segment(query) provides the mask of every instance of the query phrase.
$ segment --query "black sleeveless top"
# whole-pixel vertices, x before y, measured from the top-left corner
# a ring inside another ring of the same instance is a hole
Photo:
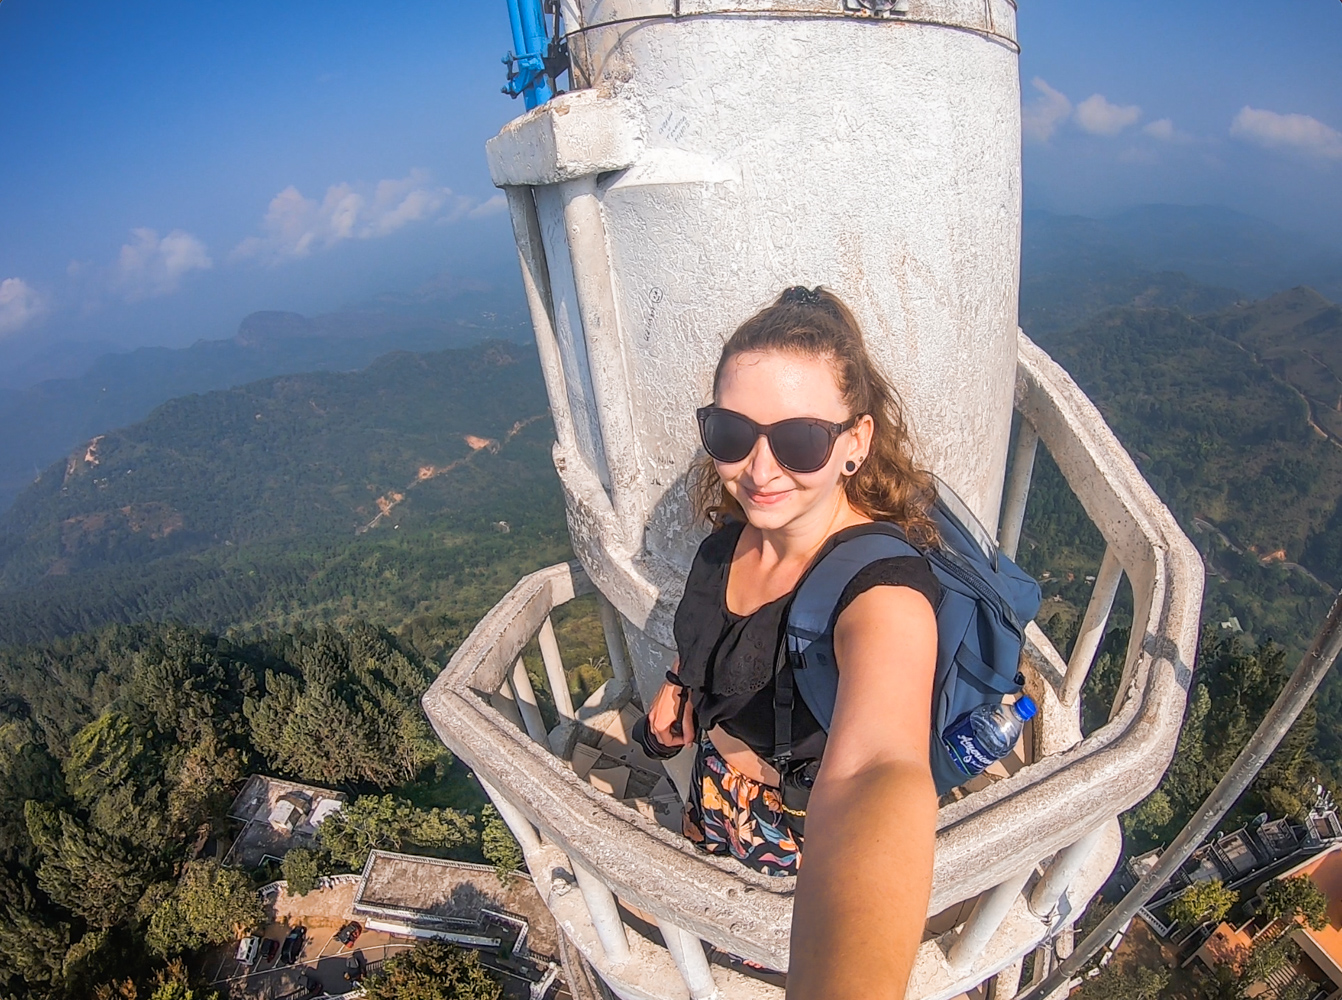
[[[733,522],[707,536],[694,559],[674,621],[674,634],[680,660],[679,677],[688,687],[700,733],[719,725],[766,760],[774,753],[774,664],[784,631],[791,592],[745,616],[730,612],[726,603],[727,580],[736,547],[745,523]],[[925,557],[911,556],[879,560],[861,570],[845,589],[837,605],[836,616],[864,591],[882,585],[907,586],[923,594],[935,609],[941,589]],[[796,697],[793,718],[794,759],[818,760],[824,749],[826,734],[801,697]]]

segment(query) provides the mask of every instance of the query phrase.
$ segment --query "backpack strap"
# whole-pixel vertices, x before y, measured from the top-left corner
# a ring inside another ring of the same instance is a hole
[[[826,542],[802,578],[787,609],[785,633],[780,642],[774,670],[774,753],[770,762],[782,773],[792,757],[792,718],[796,690],[800,690],[808,706],[826,731],[830,728],[838,683],[838,674],[833,651],[833,633],[838,601],[848,585],[864,567],[883,559],[922,555],[897,526],[888,522],[874,522],[842,530]]]

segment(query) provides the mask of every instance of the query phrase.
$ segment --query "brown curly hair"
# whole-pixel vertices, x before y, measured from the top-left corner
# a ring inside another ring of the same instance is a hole
[[[908,427],[895,389],[872,362],[853,314],[833,292],[818,286],[815,290],[788,288],[776,301],[743,323],[726,342],[713,379],[714,397],[727,362],[736,355],[751,352],[783,352],[827,361],[833,368],[840,393],[852,415],[869,414],[875,423],[870,452],[856,473],[843,481],[847,499],[853,508],[872,519],[894,522],[917,545],[937,545],[938,532],[929,512],[937,497],[934,477],[915,463]],[[711,457],[697,459],[691,478],[692,493],[698,513],[717,526],[731,518],[745,520],[741,506],[724,488]]]

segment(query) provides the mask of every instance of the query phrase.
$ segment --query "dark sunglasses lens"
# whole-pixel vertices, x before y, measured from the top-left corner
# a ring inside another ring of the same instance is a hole
[[[825,465],[833,441],[824,426],[801,419],[782,421],[773,428],[769,436],[770,445],[779,464],[793,472],[807,473],[816,471]]]
[[[702,436],[705,449],[711,457],[722,463],[733,463],[743,460],[750,454],[756,439],[756,432],[751,424],[737,415],[722,411],[714,411],[708,415],[702,424]]]

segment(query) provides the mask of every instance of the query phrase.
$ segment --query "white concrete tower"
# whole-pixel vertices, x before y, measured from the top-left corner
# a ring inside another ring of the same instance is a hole
[[[626,617],[664,646],[669,608],[703,529],[694,523],[684,497],[684,474],[699,445],[692,411],[705,402],[721,344],[737,325],[791,284],[826,285],[853,307],[876,358],[902,395],[923,459],[964,498],[991,530],[997,523],[1015,374],[1020,227],[1020,111],[1014,5],[1008,0],[911,0],[904,12],[886,0],[582,0],[564,5],[578,89],[511,123],[488,147],[494,181],[510,190],[518,242],[530,250],[539,341],[557,347],[546,376],[559,430],[560,472],[570,504],[570,525],[582,563]]]
[[[1018,53],[1013,0],[561,0],[575,87],[509,123],[486,147],[493,181],[506,191],[558,440],[554,451],[578,562],[530,574],[479,624],[423,699],[438,735],[474,770],[521,844],[538,888],[572,944],[621,998],[782,997],[779,989],[724,954],[787,969],[792,884],[698,855],[637,803],[600,792],[567,761],[575,739],[629,699],[633,679],[646,698],[672,657],[671,619],[691,556],[705,529],[690,514],[684,477],[699,448],[693,410],[708,401],[713,367],[731,330],[791,284],[829,286],[854,309],[877,361],[900,392],[924,462],[950,484],[990,529],[997,529],[1014,408],[1020,422],[999,536],[1007,554],[1016,552],[1037,444],[1045,446],[1109,545],[1074,649],[1066,662],[1033,625],[1021,666],[1040,712],[1009,774],[941,807],[928,927],[908,996],[943,1000],[996,975],[995,997],[1014,996],[1023,956],[1037,948],[1036,974],[1068,947],[1070,928],[1114,866],[1121,846],[1116,816],[1154,789],[1175,748],[1196,641],[1203,572],[1197,554],[1079,388],[1016,328],[1021,206]],[[597,591],[616,680],[587,706],[572,707],[549,613],[557,604]],[[1082,733],[1079,695],[1123,577],[1132,585],[1134,619],[1123,679],[1108,725]],[[537,638],[560,723],[547,733],[519,654]]]

